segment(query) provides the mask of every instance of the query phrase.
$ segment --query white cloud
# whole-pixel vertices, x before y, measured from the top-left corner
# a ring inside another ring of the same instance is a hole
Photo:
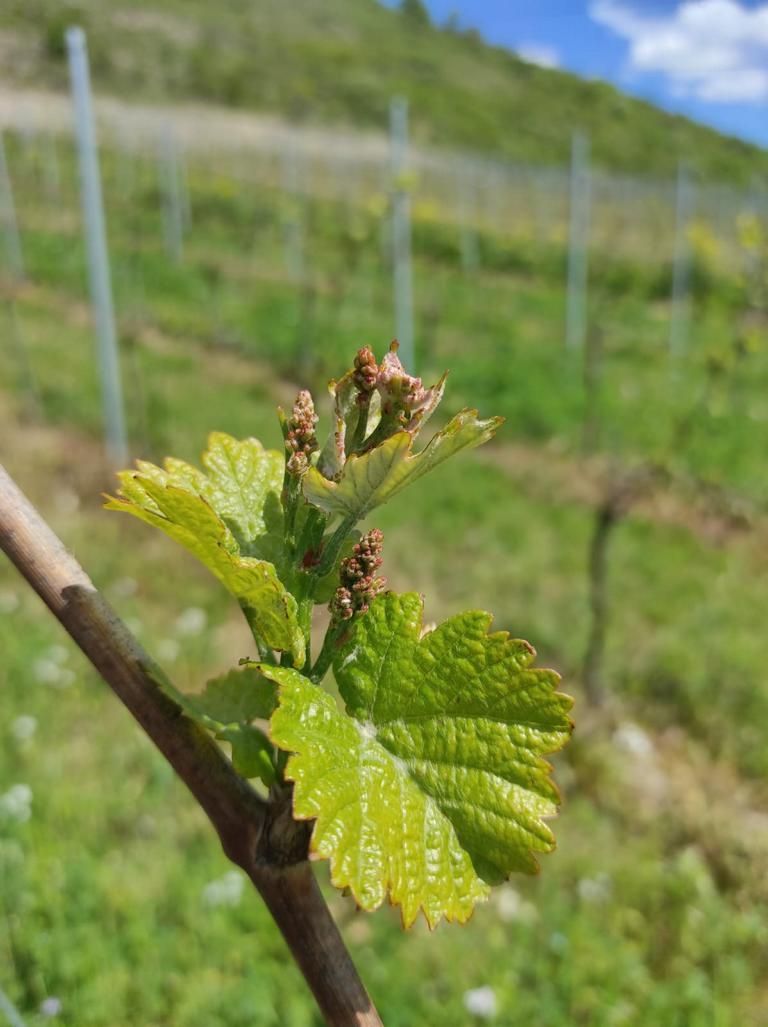
[[[758,101],[768,99],[768,70],[755,68],[743,68],[732,72],[726,76],[713,76],[711,80],[701,84],[699,91],[700,99],[716,102],[743,102]]]
[[[620,0],[593,0],[589,9],[591,18],[628,41],[630,67],[637,72],[664,73],[677,95],[692,96],[709,102],[762,102],[768,100],[768,1],[749,8],[737,0],[685,0],[671,14],[651,16],[640,13]]]
[[[544,68],[556,68],[560,66],[560,58],[556,49],[545,44],[533,43],[523,43],[515,47],[516,54],[523,60]]]

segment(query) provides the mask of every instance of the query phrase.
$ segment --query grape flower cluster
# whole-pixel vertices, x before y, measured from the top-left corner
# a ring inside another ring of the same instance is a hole
[[[350,620],[353,616],[366,612],[373,598],[383,591],[386,582],[385,578],[375,575],[382,563],[383,532],[375,528],[367,532],[353,548],[352,555],[341,562],[340,569],[340,583],[329,605],[333,619],[340,622]]]

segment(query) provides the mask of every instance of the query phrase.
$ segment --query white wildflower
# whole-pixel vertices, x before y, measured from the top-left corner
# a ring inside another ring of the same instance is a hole
[[[60,999],[55,996],[49,996],[42,1001],[39,1008],[40,1014],[45,1017],[52,1018],[58,1016],[62,1009],[62,1004]]]
[[[497,1003],[496,994],[491,986],[482,986],[465,992],[463,998],[465,1009],[472,1015],[484,1019],[493,1019],[497,1012]]]
[[[56,663],[46,658],[41,657],[33,661],[32,668],[32,672],[36,680],[43,684],[53,685],[58,683],[63,669]]]
[[[203,904],[210,907],[225,906],[236,906],[241,902],[245,881],[244,876],[239,871],[233,870],[228,872],[221,877],[210,882],[203,888],[202,897]]]
[[[15,739],[20,743],[25,743],[31,740],[36,732],[38,723],[35,717],[30,715],[20,715],[13,720],[11,724],[11,732]]]
[[[529,924],[535,922],[538,917],[538,912],[534,904],[526,900],[511,886],[506,886],[498,890],[496,901],[496,906],[500,919],[505,922],[517,922]]]
[[[4,820],[19,823],[26,823],[31,818],[31,804],[33,796],[31,788],[26,784],[21,783],[12,786],[9,790],[0,796],[0,820]]]
[[[64,664],[69,660],[70,650],[66,647],[59,644],[53,644],[46,649],[44,653],[44,658],[59,666]]]
[[[68,648],[57,643],[48,647],[32,664],[32,673],[38,682],[56,687],[65,688],[70,686],[75,680],[75,675],[72,670],[64,666],[69,658],[70,652]]]
[[[638,725],[632,722],[625,722],[618,727],[613,735],[614,744],[629,754],[638,758],[647,758],[653,754],[653,743],[649,735]]]
[[[205,610],[199,607],[189,607],[183,611],[176,620],[175,625],[175,630],[177,634],[185,637],[199,635],[206,627],[208,618]]]
[[[607,902],[610,898],[612,889],[612,883],[610,877],[605,873],[599,873],[593,878],[582,878],[578,883],[577,888],[580,899],[585,903],[600,904]]]

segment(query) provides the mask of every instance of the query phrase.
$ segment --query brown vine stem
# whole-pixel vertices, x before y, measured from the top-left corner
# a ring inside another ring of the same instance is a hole
[[[0,546],[156,745],[203,808],[219,836],[226,856],[248,874],[273,916],[316,999],[329,1027],[382,1027],[380,1019],[362,983],[320,891],[308,861],[308,826],[291,819],[289,791],[283,787],[265,801],[237,774],[215,742],[157,687],[153,662],[108,605],[83,570],[0,465]]]

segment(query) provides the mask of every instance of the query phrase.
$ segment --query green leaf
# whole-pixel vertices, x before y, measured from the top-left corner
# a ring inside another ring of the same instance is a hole
[[[229,527],[245,555],[259,555],[251,550],[262,536],[281,528],[280,496],[283,483],[284,455],[274,450],[266,450],[253,438],[239,441],[223,433],[213,433],[209,439],[209,446],[201,459],[208,472],[208,489],[203,495]]]
[[[124,511],[155,526],[179,542],[211,570],[240,603],[255,635],[268,647],[291,652],[297,666],[304,664],[304,638],[297,622],[297,603],[280,579],[275,564],[258,556],[275,555],[282,519],[279,496],[282,483],[282,455],[264,449],[256,439],[238,441],[222,433],[212,433],[203,460],[207,474],[179,460],[167,459],[163,468],[139,460],[136,471],[120,471],[120,495],[108,498],[107,508]]]
[[[277,776],[272,756],[273,748],[263,731],[252,725],[243,724],[223,729],[215,737],[230,743],[232,751],[232,762],[236,771],[247,779],[260,778],[268,788],[276,781]]]
[[[382,443],[362,455],[352,455],[347,459],[338,482],[324,477],[316,467],[311,467],[305,475],[303,485],[305,498],[326,513],[337,515],[352,523],[365,517],[369,511],[385,502],[402,489],[457,452],[482,444],[493,436],[502,422],[503,418],[478,419],[476,410],[464,410],[455,416],[446,427],[433,437],[422,452],[412,453],[413,437],[408,431],[396,432]]]
[[[248,778],[260,777],[268,787],[275,781],[275,770],[272,758],[272,746],[262,731],[252,724],[252,720],[269,718],[276,706],[276,690],[273,683],[264,677],[255,666],[248,665],[233,670],[208,682],[203,692],[198,694],[175,694],[174,698],[180,702],[186,713],[232,747],[232,762],[238,772]]]
[[[208,681],[203,692],[186,698],[192,702],[197,712],[220,725],[245,722],[249,723],[256,719],[268,720],[276,708],[276,690],[273,682],[269,681],[253,664],[246,664]]]
[[[312,838],[313,851],[331,860],[332,878],[337,887],[349,887],[361,908],[374,909],[386,898],[401,905],[404,924],[410,926],[422,908],[431,927],[442,917],[465,922],[477,901],[513,871],[536,872],[535,853],[551,851],[555,840],[543,820],[555,814],[559,798],[543,756],[562,747],[570,735],[570,699],[557,691],[558,674],[533,667],[534,649],[502,632],[489,634],[490,615],[474,611],[452,618],[420,639],[423,601],[415,594],[389,594],[376,598],[336,656],[335,676],[347,713],[340,712],[333,699],[294,670],[262,666],[263,673],[279,684],[279,706],[271,718],[270,734],[276,745],[292,753],[285,772],[294,783],[294,810],[296,817],[316,820]]]

